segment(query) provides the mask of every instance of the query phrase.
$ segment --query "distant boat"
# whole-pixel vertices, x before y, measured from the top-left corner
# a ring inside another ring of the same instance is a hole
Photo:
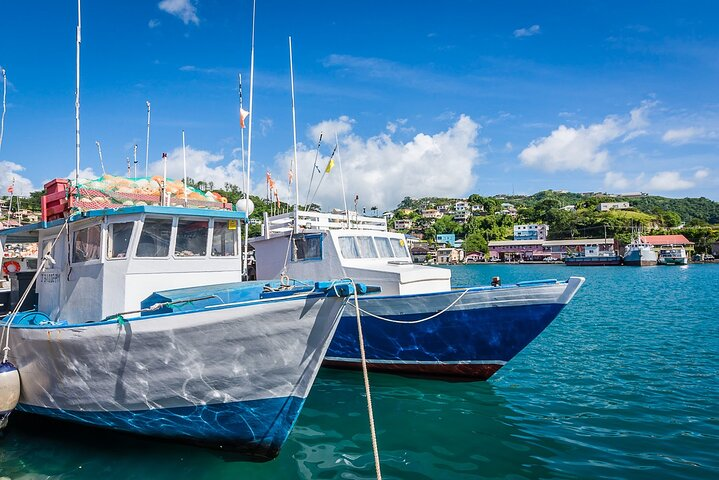
[[[657,264],[658,256],[652,245],[647,243],[642,239],[640,231],[637,228],[633,233],[631,242],[625,247],[623,258],[624,265],[635,266],[651,266]]]
[[[404,234],[388,232],[384,218],[358,216],[354,211],[337,214],[297,211],[264,219],[264,236],[250,239],[255,251],[257,279],[275,279],[284,272],[294,278],[310,276],[321,278],[350,277],[382,287],[382,294],[364,296],[360,301],[367,362],[370,369],[392,373],[448,378],[467,381],[488,379],[536,338],[571,300],[584,281],[582,277],[570,277],[567,281],[543,280],[501,285],[498,276],[491,285],[451,288],[451,270],[413,264]],[[356,368],[361,364],[354,307],[347,307],[325,358],[325,365],[342,368]]]
[[[621,265],[622,258],[614,252],[600,251],[598,244],[590,246],[586,246],[584,251],[581,255],[571,256],[564,259],[565,264],[569,266],[616,266]]]
[[[659,254],[657,263],[660,265],[688,265],[688,257],[685,248],[681,246],[670,245],[661,247]]]

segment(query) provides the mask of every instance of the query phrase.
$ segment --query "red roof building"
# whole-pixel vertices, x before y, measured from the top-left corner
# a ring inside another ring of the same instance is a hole
[[[650,235],[642,236],[642,240],[654,246],[670,245],[685,246],[685,247],[689,246],[693,247],[694,243],[687,239],[684,235],[680,234],[673,235]]]

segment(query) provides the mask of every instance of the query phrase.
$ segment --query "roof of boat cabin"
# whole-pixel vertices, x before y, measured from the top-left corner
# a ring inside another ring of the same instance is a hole
[[[236,220],[247,220],[246,212],[226,210],[221,210],[164,206],[124,206],[114,209],[91,210],[74,214],[69,218],[69,223],[75,222],[86,219],[106,216],[125,215],[142,213],[156,215],[216,218]],[[18,227],[0,230],[0,237],[14,237],[12,241],[21,243],[37,240],[36,236],[30,233],[62,225],[66,219],[58,219],[47,222],[43,221]]]

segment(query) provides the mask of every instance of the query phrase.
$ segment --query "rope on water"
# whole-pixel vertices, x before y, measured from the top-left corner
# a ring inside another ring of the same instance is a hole
[[[369,382],[363,337],[360,310],[358,306],[358,293],[356,283],[350,279],[353,286],[354,294],[354,303],[356,315],[360,350],[361,362],[364,380],[365,392],[366,392],[369,420],[371,437],[375,466],[377,480],[382,480],[380,465],[380,461],[377,442]]]
[[[374,314],[363,309],[359,307],[356,299],[354,305],[350,302],[347,302],[356,307],[360,312],[368,316],[384,321],[392,323],[403,324],[416,324],[428,321],[444,313],[456,305],[471,289],[467,288],[451,303],[445,308],[430,316],[422,319],[410,321],[403,321],[391,319]]]

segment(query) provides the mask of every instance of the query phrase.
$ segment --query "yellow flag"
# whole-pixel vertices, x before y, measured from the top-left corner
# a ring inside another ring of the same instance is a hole
[[[327,165],[325,171],[325,173],[329,174],[331,170],[334,166],[334,160],[332,156],[330,159],[330,160]]]

